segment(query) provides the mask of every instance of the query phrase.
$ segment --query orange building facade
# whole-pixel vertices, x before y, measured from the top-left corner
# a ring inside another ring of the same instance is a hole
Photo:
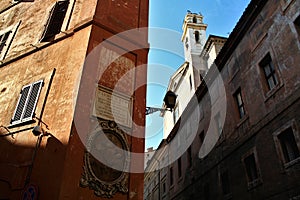
[[[148,1],[137,0],[129,1],[88,0],[84,1],[73,0],[67,1],[17,1],[5,0],[0,6],[0,115],[0,199],[119,199],[143,199],[143,165],[146,86],[148,43],[147,27],[148,23]]]

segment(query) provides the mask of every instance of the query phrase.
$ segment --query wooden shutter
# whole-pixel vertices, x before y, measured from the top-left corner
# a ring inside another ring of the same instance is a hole
[[[31,87],[30,94],[27,99],[26,105],[24,110],[24,114],[22,118],[22,122],[23,121],[31,120],[34,114],[34,112],[37,102],[40,92],[42,85],[43,82],[42,81],[38,81],[38,82],[32,84]]]
[[[11,122],[12,124],[19,123],[21,120],[23,113],[24,108],[28,97],[31,85],[27,85],[22,88],[18,102],[12,119]]]
[[[31,120],[34,114],[34,112],[37,102],[40,92],[43,82],[42,80],[36,82],[29,85],[24,86],[21,91],[20,95],[11,123],[11,124],[15,124]]]
[[[7,44],[6,45],[9,36],[11,32],[10,30],[9,32],[7,32],[4,34],[0,36],[0,53],[1,55],[2,51]]]
[[[65,17],[69,2],[67,1],[58,1],[52,9],[51,9],[49,18],[48,19],[43,36],[41,41],[46,41],[50,39],[57,34],[60,33],[61,28]]]

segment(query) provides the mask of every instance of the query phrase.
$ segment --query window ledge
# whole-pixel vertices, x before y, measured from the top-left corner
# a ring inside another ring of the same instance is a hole
[[[265,97],[264,102],[266,102],[272,97],[282,88],[284,84],[279,84],[277,85],[265,94]]]
[[[180,183],[183,179],[182,175],[178,180],[177,183]]]
[[[243,123],[249,119],[249,115],[247,114],[246,114],[240,119],[241,120],[237,123],[236,128],[239,128]]]
[[[7,128],[10,128],[8,129],[13,128],[23,126],[30,124],[32,124],[36,122],[37,121],[33,119],[35,118],[30,118],[32,119],[24,120],[19,122],[13,123],[7,126]]]
[[[291,161],[284,164],[285,169],[287,169],[300,162],[300,157],[297,158]]]
[[[257,187],[262,184],[262,182],[261,178],[258,178],[250,182],[248,182],[248,190],[251,190]]]

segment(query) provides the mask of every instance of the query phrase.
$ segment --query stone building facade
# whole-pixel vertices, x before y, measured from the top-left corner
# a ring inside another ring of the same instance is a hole
[[[189,103],[168,137],[160,145],[169,151],[164,156],[169,162],[164,170],[168,172],[166,176],[166,190],[162,190],[162,179],[157,183],[161,189],[160,199],[262,199],[283,200],[300,199],[300,173],[299,169],[300,157],[300,117],[298,111],[300,107],[300,71],[298,66],[300,49],[300,2],[291,0],[270,0],[264,1],[252,0],[247,7],[239,21],[216,58],[214,63],[195,92],[194,100]],[[157,152],[153,157],[160,157],[164,151]],[[146,195],[143,199],[148,199]]]
[[[140,0],[128,1],[88,0],[84,1],[68,0],[51,0],[47,1],[35,0],[22,1],[2,0],[0,6],[0,152],[0,199],[104,199],[110,197],[114,199],[143,199],[143,173],[129,173],[143,170],[144,160],[133,157],[130,152],[143,154],[144,150],[144,138],[146,82],[146,69],[148,50],[147,30],[142,28],[148,26],[148,1]],[[113,160],[117,154],[124,169],[117,168],[98,159],[99,154],[108,156]],[[96,143],[100,138],[106,139],[106,144],[123,150],[120,155],[109,151],[102,143]],[[125,32],[130,30],[130,34]]]

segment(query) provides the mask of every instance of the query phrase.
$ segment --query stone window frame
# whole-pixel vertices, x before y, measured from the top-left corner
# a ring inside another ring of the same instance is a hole
[[[247,117],[247,113],[245,107],[245,103],[244,99],[245,99],[241,89],[241,87],[238,87],[233,94],[234,99],[237,110],[239,117],[239,119],[243,119],[243,118]],[[243,110],[243,114],[241,113],[241,109]],[[240,100],[239,98],[238,96],[240,96]]]
[[[19,26],[20,26],[21,21],[20,20],[17,24],[10,26],[2,30],[0,30],[0,36],[2,36],[8,33],[9,33],[9,34],[3,47],[1,50],[0,55],[0,60],[6,59],[5,58],[7,55],[13,40],[15,36]],[[0,42],[1,44],[1,39]]]
[[[218,171],[219,184],[222,192],[223,198],[223,199],[228,200],[226,199],[231,199],[232,197],[232,188],[230,186],[230,178],[231,180],[229,170],[228,168],[222,168],[220,167]],[[227,177],[228,181],[229,189],[228,193],[223,193],[225,192],[224,189],[224,184],[222,179],[222,175],[225,173],[227,173]]]
[[[283,82],[281,76],[280,71],[278,68],[278,64],[274,55],[272,51],[269,51],[260,58],[257,64],[257,65],[259,69],[260,79],[261,84],[265,102],[267,101],[283,86]],[[276,74],[277,82],[277,83],[273,88],[269,89],[268,84],[266,77],[265,72],[263,68],[263,64],[269,60],[267,59],[270,59],[272,63],[272,67],[273,67]]]
[[[294,138],[299,151],[300,151],[300,137],[299,130],[297,126],[296,121],[297,120],[293,119],[292,120],[288,122],[277,130],[277,131],[273,133],[273,137],[277,154],[282,165],[283,169],[287,169],[295,164],[300,162],[300,156],[299,156],[293,160],[287,162],[284,154],[280,140],[278,137],[279,135],[283,133],[290,128],[292,129]]]
[[[255,147],[251,149],[243,155],[241,161],[242,161],[248,186],[248,190],[250,190],[258,186],[263,183],[260,168],[257,153],[256,147]],[[245,162],[246,161],[244,160],[251,156],[253,155],[254,156],[255,166],[256,168],[257,178],[253,180],[251,180],[251,176],[250,178],[248,172],[247,167]]]
[[[270,53],[267,53],[259,63],[259,65],[264,75],[265,82],[266,90],[270,91],[274,89],[279,83],[279,81],[277,73],[278,73],[277,70],[276,70],[271,56]]]

